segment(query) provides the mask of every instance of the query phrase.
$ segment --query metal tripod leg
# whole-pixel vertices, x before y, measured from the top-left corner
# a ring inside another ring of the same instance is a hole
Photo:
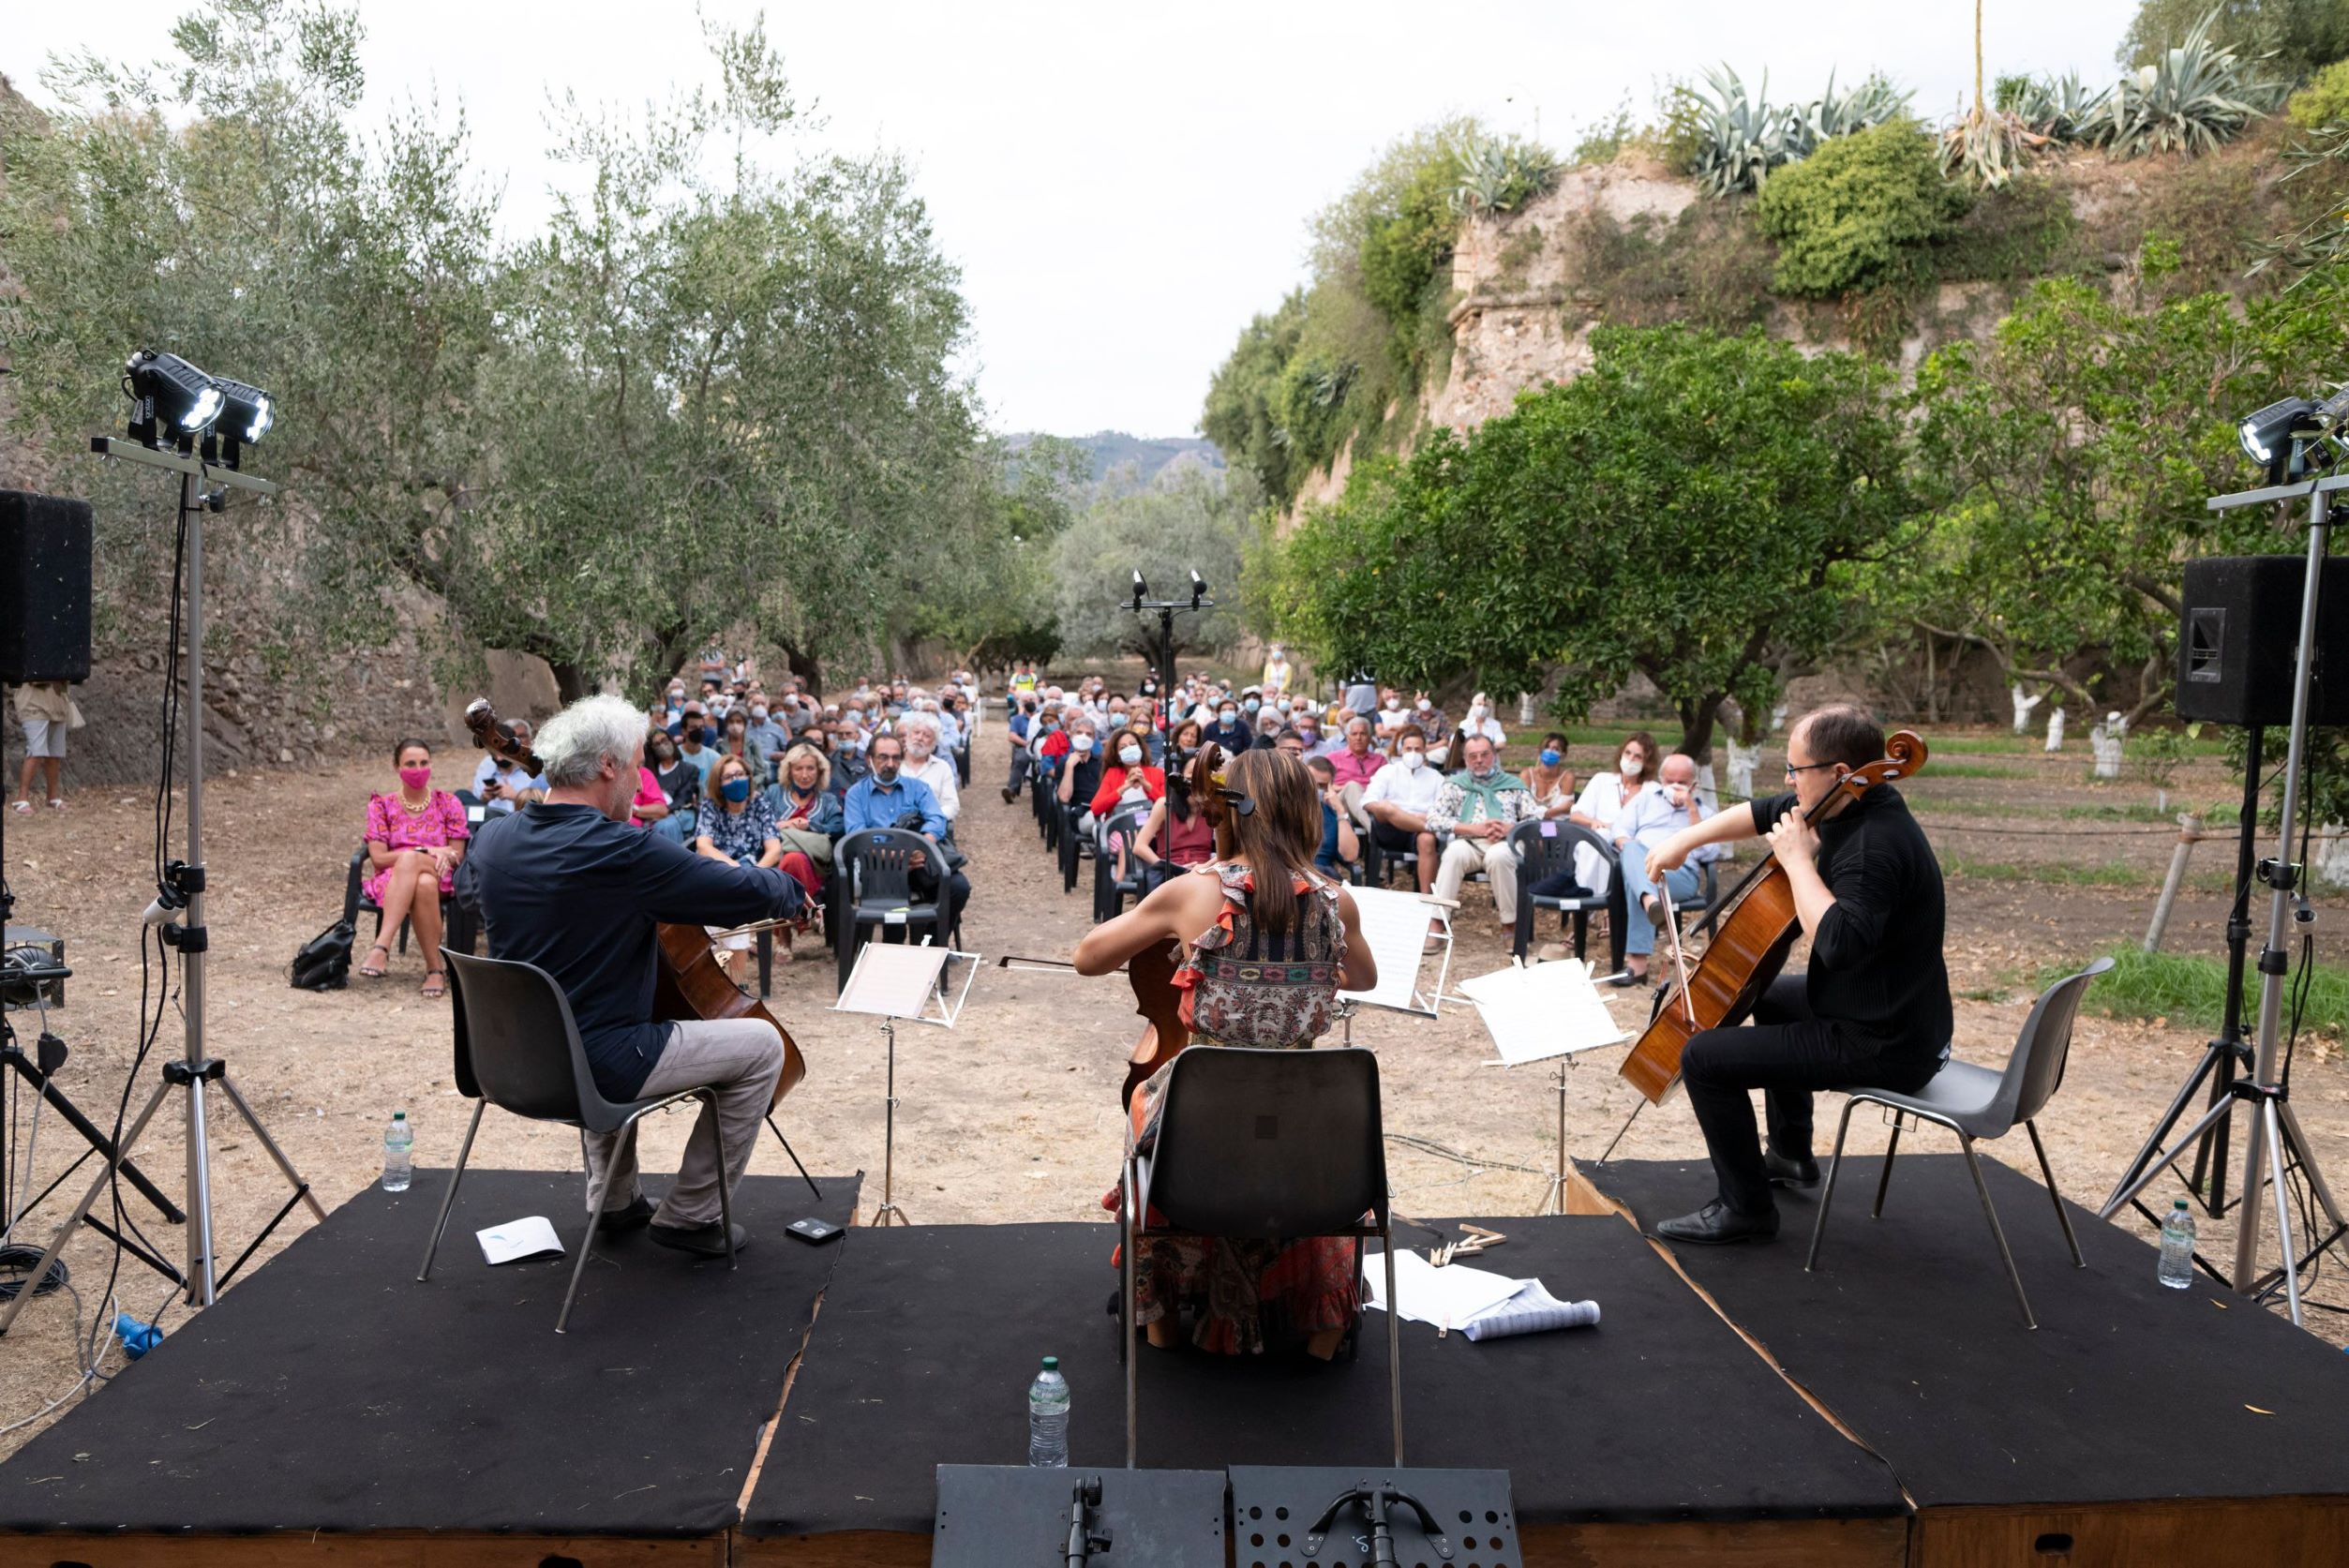
[[[2100,1219],[2108,1219],[2121,1207],[2133,1199],[2166,1169],[2170,1167],[2212,1127],[2229,1117],[2236,1101],[2231,1096],[2214,1106],[2168,1149],[2161,1154],[2115,1192],[2099,1213]]]
[[[2278,1110],[2300,1166],[2327,1217],[2337,1230],[2344,1227],[2342,1217],[2289,1099],[2279,1102]]]
[[[89,1211],[114,1175],[117,1167],[129,1154],[173,1086],[167,1080],[158,1083],[127,1134],[116,1146],[116,1154],[85,1192],[67,1219],[60,1224],[45,1252],[0,1316],[0,1335],[4,1337],[25,1304],[35,1297],[35,1287],[54,1264],[70,1234],[87,1217]]]
[[[2254,1137],[2266,1136],[2269,1176],[2273,1190],[2282,1275],[2292,1323],[2302,1326],[2302,1311],[2288,1190],[2284,1172],[2282,1130],[2277,1113],[2277,1102],[2272,1098],[2263,1101],[2262,1113]],[[2247,1204],[2255,1199],[2255,1193],[2245,1193]]]
[[[1545,1199],[1534,1213],[1537,1216],[1555,1214],[1562,1217],[1567,1213],[1564,1199],[1567,1157],[1565,1133],[1566,1099],[1565,1066],[1563,1061],[1553,1075],[1557,1097],[1557,1137],[1555,1162]]]
[[[233,1107],[317,1219],[323,1221],[327,1217],[310,1187],[294,1167],[288,1157],[268,1132],[224,1071],[217,1082]]]
[[[2130,1164],[2098,1216],[2108,1219],[2146,1184],[2139,1179],[2149,1171],[2174,1162],[2183,1152],[2182,1143],[2178,1151],[2151,1166],[2147,1165],[2162,1149],[2162,1140],[2168,1135],[2216,1067],[2223,1048],[2216,1040],[2207,1047],[2199,1064],[2177,1092],[2169,1106]]]

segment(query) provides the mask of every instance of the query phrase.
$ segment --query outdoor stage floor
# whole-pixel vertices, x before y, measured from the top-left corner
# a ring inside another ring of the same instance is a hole
[[[825,1203],[781,1177],[746,1182],[740,1211],[760,1238],[733,1275],[627,1238],[599,1248],[567,1337],[551,1333],[567,1264],[484,1265],[470,1232],[531,1212],[555,1217],[576,1246],[576,1175],[472,1172],[431,1283],[411,1278],[446,1173],[353,1200],[0,1468],[0,1564],[171,1564],[925,1563],[937,1463],[1018,1463],[1025,1457],[1025,1388],[1040,1354],[1060,1355],[1073,1385],[1072,1457],[1092,1469],[1122,1458],[1122,1381],[1110,1316],[1112,1228],[1099,1224],[858,1230],[820,1249],[782,1236],[800,1213],[848,1214],[854,1179],[827,1179]],[[1599,1327],[1479,1345],[1403,1325],[1406,1462],[1508,1470],[1528,1562],[1946,1563],[2349,1561],[2349,1360],[2266,1314],[2201,1291],[2160,1292],[2146,1245],[2075,1211],[2090,1268],[2072,1270],[2042,1188],[1994,1165],[1995,1191],[2043,1327],[2023,1329],[1962,1169],[1951,1156],[1902,1158],[1884,1221],[1867,1220],[1873,1161],[1848,1170],[1819,1275],[1802,1273],[1808,1200],[1791,1199],[1780,1243],[1668,1259],[1615,1215],[1486,1219],[1511,1239],[1482,1264],[1602,1305]],[[1209,1470],[1248,1463],[1380,1465],[1388,1451],[1384,1334],[1374,1316],[1354,1364],[1247,1363],[1144,1351],[1141,1405],[1145,1465]],[[1710,1187],[1700,1167],[1618,1164],[1588,1175],[1639,1215],[1682,1211]]]

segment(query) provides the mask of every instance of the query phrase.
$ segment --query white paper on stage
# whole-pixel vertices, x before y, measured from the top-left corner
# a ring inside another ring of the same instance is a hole
[[[1349,889],[1356,906],[1362,935],[1375,961],[1379,979],[1369,991],[1338,993],[1343,998],[1398,1009],[1432,1015],[1437,1011],[1432,996],[1424,996],[1417,985],[1430,919],[1440,918],[1441,907],[1427,902],[1415,892],[1360,887]],[[1448,973],[1449,935],[1444,941],[1444,972]],[[1441,972],[1434,991],[1440,994],[1444,984]]]
[[[545,1217],[533,1216],[478,1231],[476,1236],[487,1262],[493,1266],[510,1262],[562,1257],[565,1250],[550,1221]]]
[[[1513,1066],[1618,1043],[1629,1038],[1611,1016],[1598,993],[1588,964],[1576,959],[1525,966],[1516,964],[1460,982],[1459,990],[1474,1003],[1505,1064]]]
[[[1413,1251],[1396,1255],[1396,1286],[1401,1318],[1459,1332],[1472,1340],[1596,1324],[1601,1317],[1596,1302],[1564,1302],[1551,1295],[1538,1279],[1514,1278],[1457,1263],[1438,1268]],[[1363,1265],[1372,1308],[1384,1310],[1384,1270],[1382,1257],[1367,1253]]]
[[[950,950],[940,946],[881,943],[868,941],[859,951],[850,978],[834,1004],[834,1009],[909,1020],[922,1019],[935,992]]]

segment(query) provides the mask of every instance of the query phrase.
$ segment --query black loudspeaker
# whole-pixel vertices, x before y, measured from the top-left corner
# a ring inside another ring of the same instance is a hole
[[[91,669],[93,513],[88,502],[0,488],[0,682],[85,681]]]
[[[2179,718],[2241,725],[2284,726],[2290,722],[2306,561],[2302,555],[2209,558],[2185,564],[2176,707]],[[2349,558],[2323,560],[2311,696],[2312,724],[2349,725]]]

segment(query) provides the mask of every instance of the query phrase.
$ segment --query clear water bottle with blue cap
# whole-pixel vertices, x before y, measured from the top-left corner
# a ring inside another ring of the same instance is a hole
[[[1029,1464],[1035,1467],[1066,1468],[1069,1462],[1068,1434],[1070,1391],[1055,1356],[1043,1356],[1040,1368],[1028,1392],[1030,1432]]]

